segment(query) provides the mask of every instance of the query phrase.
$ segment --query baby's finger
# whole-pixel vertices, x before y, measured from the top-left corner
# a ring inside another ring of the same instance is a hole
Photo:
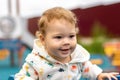
[[[114,80],[118,80],[116,76],[112,76],[110,77]]]
[[[112,72],[113,75],[119,75],[119,72]]]

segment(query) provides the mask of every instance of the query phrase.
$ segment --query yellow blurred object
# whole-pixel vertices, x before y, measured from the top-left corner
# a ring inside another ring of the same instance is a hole
[[[8,56],[10,53],[10,51],[6,49],[2,49],[1,51],[0,49],[0,60],[4,60],[7,56],[8,58]]]
[[[113,60],[112,63],[112,65],[116,66],[120,66],[120,60]]]
[[[104,49],[105,53],[111,60],[113,66],[120,66],[120,42],[108,42],[104,44]]]
[[[119,49],[115,51],[115,54],[112,61],[112,65],[116,66],[120,66],[120,49]]]
[[[114,47],[113,46],[109,46],[104,49],[104,50],[107,56],[110,57],[111,57],[114,51]]]
[[[95,64],[99,65],[103,63],[103,60],[101,59],[91,59],[90,61],[93,63],[91,64]]]

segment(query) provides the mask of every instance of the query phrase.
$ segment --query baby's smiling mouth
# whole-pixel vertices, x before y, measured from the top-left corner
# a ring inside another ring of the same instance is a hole
[[[66,48],[68,49],[60,49],[60,51],[61,51],[65,54],[69,52],[70,50],[70,48]]]
[[[61,49],[61,51],[68,51],[70,49]]]

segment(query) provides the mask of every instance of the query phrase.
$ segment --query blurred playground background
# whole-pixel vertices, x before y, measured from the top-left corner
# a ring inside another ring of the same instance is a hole
[[[0,60],[0,80],[7,80],[10,75],[13,75],[19,71],[21,67],[25,60],[25,57],[31,52],[33,45],[33,41],[36,37],[35,38],[35,33],[37,30],[37,22],[41,15],[43,11],[47,9],[52,7],[59,6],[69,9],[75,13],[78,19],[78,29],[79,33],[77,35],[79,45],[80,44],[88,50],[91,55],[90,59],[93,64],[97,64],[99,66],[106,72],[116,71],[120,72],[120,0],[103,0],[99,1],[95,0],[83,0],[85,1],[79,0],[79,2],[76,0],[69,0],[69,2],[65,0],[63,1],[43,0],[45,1],[39,0],[34,1],[32,0],[0,0],[0,5],[3,5],[0,9]],[[68,5],[65,4],[67,3]]]

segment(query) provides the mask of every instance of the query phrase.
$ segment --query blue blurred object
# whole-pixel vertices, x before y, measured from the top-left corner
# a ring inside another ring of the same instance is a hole
[[[22,45],[22,41],[21,43],[20,39],[0,39],[0,49],[6,49],[14,51],[16,51],[20,49]]]
[[[11,66],[14,66],[14,54],[17,53],[18,57],[18,59],[19,62],[18,62],[20,66],[21,64],[22,53],[24,52],[24,49],[22,41],[18,38],[19,39],[0,39],[0,50],[5,49],[9,50],[10,52],[10,58]]]
[[[14,80],[14,75],[10,75],[8,79],[9,80]]]

